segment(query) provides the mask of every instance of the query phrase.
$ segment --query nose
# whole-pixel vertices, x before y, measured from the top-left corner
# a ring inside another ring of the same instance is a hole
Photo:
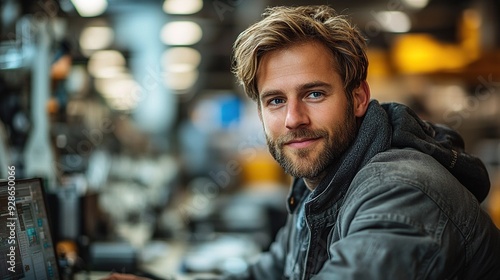
[[[287,112],[286,116],[285,123],[286,128],[291,129],[295,129],[305,125],[309,124],[309,118],[307,112],[307,108],[305,108],[306,105],[299,101],[291,100],[290,99],[287,103]]]

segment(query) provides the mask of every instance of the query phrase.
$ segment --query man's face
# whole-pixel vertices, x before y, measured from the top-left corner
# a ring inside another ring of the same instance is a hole
[[[257,83],[259,94],[259,115],[263,124],[269,149],[272,155],[285,170],[292,176],[316,180],[322,176],[324,170],[343,154],[355,137],[357,128],[352,103],[348,102],[341,78],[335,69],[332,54],[325,46],[316,42],[308,42],[293,45],[287,48],[277,50],[266,53],[261,59],[257,74]]]

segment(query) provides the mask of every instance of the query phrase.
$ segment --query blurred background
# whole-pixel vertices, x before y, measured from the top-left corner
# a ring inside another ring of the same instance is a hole
[[[266,249],[285,219],[285,199],[290,180],[268,154],[255,105],[245,96],[230,71],[231,46],[238,34],[259,18],[265,7],[279,5],[329,4],[343,14],[349,15],[368,40],[370,65],[368,75],[373,97],[381,101],[395,101],[407,104],[425,119],[446,124],[463,134],[468,151],[480,157],[489,169],[492,188],[484,206],[500,227],[500,0],[340,0],[334,1],[202,0],[0,0],[0,178],[7,178],[7,166],[15,165],[17,178],[40,177],[45,180],[53,218],[53,235],[60,245],[57,250],[67,257],[73,254],[89,269],[110,269],[106,261],[129,251],[131,258],[122,262],[155,264],[156,257],[181,251],[178,265],[155,269],[162,274],[178,270],[200,272],[237,271],[243,269],[245,260]]]

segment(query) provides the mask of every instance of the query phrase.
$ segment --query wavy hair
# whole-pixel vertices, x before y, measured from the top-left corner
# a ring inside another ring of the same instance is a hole
[[[335,63],[334,68],[340,74],[348,100],[352,101],[352,91],[366,79],[368,63],[366,52],[366,41],[359,31],[344,15],[340,15],[332,8],[326,5],[293,7],[281,6],[267,8],[263,14],[263,19],[243,31],[237,38],[233,45],[232,70],[248,96],[254,101],[258,101],[258,93],[256,77],[260,59],[266,52],[286,47],[295,43],[311,41],[317,41],[325,45],[332,53]]]

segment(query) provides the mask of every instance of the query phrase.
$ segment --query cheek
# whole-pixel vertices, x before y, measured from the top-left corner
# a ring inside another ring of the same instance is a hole
[[[330,135],[335,135],[339,133],[339,128],[343,126],[347,120],[344,115],[340,114],[339,115],[336,111],[334,114],[331,110],[329,112],[323,113],[318,112],[318,114],[316,114],[315,123],[315,128],[320,129],[322,129],[329,132]]]
[[[338,112],[338,109],[334,108],[320,108],[318,109],[312,110],[312,114],[310,114],[312,120],[314,121],[316,125],[323,126],[328,126],[328,125],[339,121],[340,115]]]
[[[265,133],[270,136],[274,136],[278,134],[281,129],[281,127],[285,126],[281,124],[282,120],[278,117],[272,115],[268,115],[264,114],[260,119]]]

